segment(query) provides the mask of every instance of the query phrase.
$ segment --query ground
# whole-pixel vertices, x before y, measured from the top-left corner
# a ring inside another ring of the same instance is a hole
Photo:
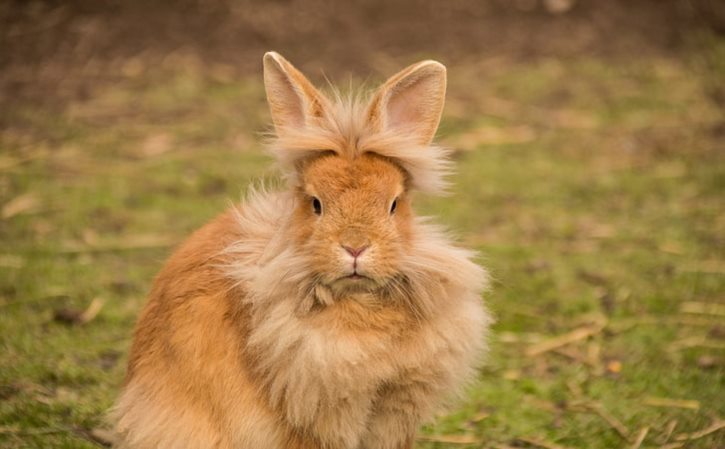
[[[0,84],[0,447],[97,447],[103,444],[103,416],[121,387],[132,327],[154,276],[176,243],[242,196],[251,183],[277,176],[260,142],[269,127],[260,70],[262,49],[274,48],[305,68],[323,86],[322,66],[335,84],[372,85],[416,58],[435,57],[449,64],[449,96],[438,140],[457,150],[453,192],[447,198],[416,197],[417,209],[450,227],[464,245],[476,248],[495,281],[484,299],[497,318],[487,362],[463,399],[422,430],[417,448],[725,448],[725,208],[725,118],[722,82],[725,77],[725,38],[706,27],[668,27],[680,11],[636,1],[631,10],[618,6],[606,14],[583,1],[559,17],[535,2],[517,2],[522,11],[509,10],[494,0],[479,12],[464,1],[451,2],[451,9],[412,9],[413,23],[406,25],[396,7],[360,9],[361,19],[340,18],[341,25],[358,33],[353,53],[337,41],[318,53],[303,44],[324,42],[332,14],[318,11],[285,31],[267,31],[300,3],[271,2],[255,13],[240,9],[246,28],[227,18],[203,41],[202,28],[165,26],[187,10],[170,10],[171,20],[148,15],[166,37],[151,40],[140,31],[124,45],[118,43],[120,23],[141,31],[138,7],[100,13],[81,1],[66,6],[44,3],[0,9],[9,26],[2,36],[17,45],[0,57],[5,66]],[[425,37],[422,44],[400,36],[396,24],[414,35],[433,19],[425,14],[441,15],[446,38]],[[254,40],[238,55],[218,41],[233,30]],[[374,22],[383,36],[397,36],[381,43],[361,30]],[[508,37],[531,31],[536,35],[502,42],[497,35],[505,30]],[[626,26],[647,18],[640,33]],[[308,41],[289,41],[302,34]]]

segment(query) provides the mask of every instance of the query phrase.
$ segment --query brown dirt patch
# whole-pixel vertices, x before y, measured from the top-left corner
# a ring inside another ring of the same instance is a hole
[[[598,1],[590,0],[449,0],[445,1],[391,0],[350,1],[318,0],[231,1],[213,0],[153,1],[76,0],[72,1],[8,1],[0,5],[0,106],[28,100],[42,105],[92,96],[93,87],[138,71],[192,62],[196,67],[229,77],[260,71],[261,53],[274,48],[314,74],[324,72],[334,77],[344,73],[379,73],[419,57],[435,57],[447,63],[500,57],[528,59],[546,57],[567,58],[585,54],[594,57],[631,57],[645,54],[677,51],[685,35],[708,25],[701,17],[717,18],[715,2],[708,0],[691,1],[677,0]],[[574,4],[564,12],[553,12],[546,4]]]

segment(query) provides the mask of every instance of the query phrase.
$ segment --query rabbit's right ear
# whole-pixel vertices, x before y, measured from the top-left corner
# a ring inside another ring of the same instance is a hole
[[[316,119],[324,118],[329,108],[329,102],[309,81],[305,76],[283,57],[275,52],[267,52],[263,57],[264,73],[264,84],[273,122],[278,133],[287,128],[301,128]]]

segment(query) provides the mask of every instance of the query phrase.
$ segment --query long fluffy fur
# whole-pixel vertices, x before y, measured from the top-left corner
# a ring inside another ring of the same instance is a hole
[[[375,341],[368,345],[362,340],[346,341],[330,337],[335,331],[325,332],[306,325],[297,307],[310,293],[307,285],[314,282],[312,273],[304,270],[304,258],[286,244],[289,211],[294,209],[291,195],[256,191],[252,193],[244,207],[236,211],[237,220],[245,235],[257,237],[237,242],[225,249],[233,262],[226,267],[227,272],[248,294],[243,300],[252,310],[252,330],[247,344],[261,357],[255,370],[271,403],[284,408],[286,419],[302,429],[325,421],[324,440],[330,448],[356,448],[378,389],[387,382],[415,383],[419,377],[427,399],[414,410],[416,422],[429,419],[436,406],[460,393],[475,372],[486,347],[481,333],[490,324],[490,318],[480,304],[479,294],[487,285],[487,272],[471,261],[475,253],[453,246],[441,228],[422,218],[415,221],[413,251],[406,256],[400,270],[406,281],[402,286],[394,284],[386,294],[415,308],[418,331],[414,340],[403,343],[395,341],[396,334],[392,332],[388,341]],[[341,407],[351,397],[348,409]]]
[[[333,99],[330,103],[325,116],[316,118],[304,127],[278,127],[276,133],[270,135],[267,144],[268,149],[278,162],[285,177],[294,185],[298,182],[296,164],[300,161],[321,152],[331,151],[340,156],[352,159],[366,153],[373,153],[393,159],[399,163],[411,177],[412,187],[426,193],[435,194],[445,193],[448,186],[446,177],[452,173],[452,165],[449,159],[450,150],[434,144],[421,144],[409,133],[394,129],[374,129],[366,118],[366,110],[369,99],[363,93],[353,93],[345,95],[333,90]]]
[[[194,234],[171,258],[154,283],[149,301],[137,325],[126,384],[113,412],[121,449],[410,449],[417,427],[450,398],[455,397],[473,377],[486,348],[485,336],[491,320],[479,297],[488,280],[485,270],[473,262],[474,253],[454,246],[443,230],[423,217],[412,219],[406,232],[410,242],[397,260],[396,275],[376,290],[341,296],[323,286],[304,245],[296,244],[295,211],[299,209],[300,163],[330,151],[337,157],[352,161],[372,153],[383,157],[392,173],[404,172],[411,187],[440,193],[450,168],[444,149],[421,144],[400,132],[371,129],[364,118],[364,103],[358,95],[344,101],[338,96],[325,115],[303,127],[279,127],[271,146],[293,188],[286,192],[252,190],[244,204],[234,207]]]

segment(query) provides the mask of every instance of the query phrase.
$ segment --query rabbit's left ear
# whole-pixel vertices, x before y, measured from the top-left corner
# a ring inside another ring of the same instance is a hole
[[[326,114],[329,107],[329,102],[310,82],[307,78],[288,61],[276,52],[267,52],[263,57],[264,73],[264,83],[273,122],[278,132],[288,128],[301,128],[318,118],[323,118]]]
[[[446,83],[446,68],[439,62],[428,60],[410,66],[390,78],[381,86],[373,97],[367,111],[367,119],[372,128],[379,131],[389,130],[401,134],[410,134],[420,145],[429,145],[437,130],[445,101]]]

